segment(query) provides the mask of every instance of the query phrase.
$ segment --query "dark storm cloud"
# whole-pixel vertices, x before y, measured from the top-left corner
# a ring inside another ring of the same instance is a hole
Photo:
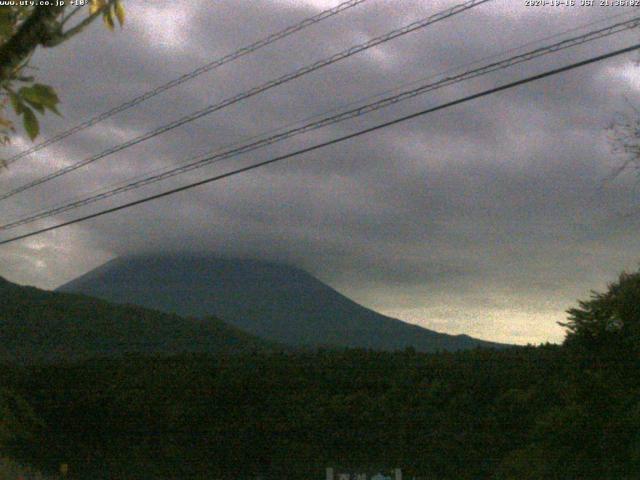
[[[191,250],[274,259],[301,266],[367,305],[432,328],[512,342],[559,340],[562,334],[555,324],[566,308],[593,288],[600,288],[622,268],[634,268],[638,250],[637,219],[619,216],[640,203],[634,184],[625,179],[603,186],[601,181],[616,164],[603,131],[616,111],[624,107],[623,94],[633,101],[640,96],[640,76],[630,55],[465,104],[263,169],[4,248],[0,261],[1,274],[22,282],[52,287],[114,256],[143,251]],[[499,0],[353,57],[115,155],[12,199],[2,218],[17,216],[103,188],[273,129],[415,82],[451,69],[455,73],[471,67],[469,63],[558,32],[623,13],[621,9],[580,8],[531,10],[513,1]],[[98,26],[63,47],[36,55],[41,80],[57,87],[63,99],[64,119],[48,118],[43,124],[45,137],[312,14],[338,2],[269,1],[229,2],[128,2],[129,20],[124,30],[114,35]],[[0,178],[3,190],[71,163],[210,104],[456,3],[374,0],[253,55],[201,76],[15,165]],[[143,189],[148,194],[305,146],[637,41],[637,33],[628,33],[444,89],[357,120],[350,121]],[[138,197],[138,192],[109,200],[108,206]]]

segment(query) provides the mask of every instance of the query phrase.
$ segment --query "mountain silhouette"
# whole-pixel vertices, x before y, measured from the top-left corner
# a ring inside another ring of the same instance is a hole
[[[504,345],[478,340],[465,335],[451,335],[439,333],[379,314],[356,303],[302,270],[291,266],[250,259],[232,259],[213,256],[185,254],[147,255],[117,258],[60,287],[58,291],[81,293],[120,303],[134,304],[184,316],[199,317],[213,315],[245,331],[262,338],[298,347],[337,346],[389,350],[398,350],[410,347],[425,352],[466,349],[480,346],[499,347]]]

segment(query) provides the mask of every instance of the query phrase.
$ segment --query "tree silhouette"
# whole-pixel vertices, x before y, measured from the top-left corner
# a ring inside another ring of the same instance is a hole
[[[612,347],[635,353],[639,353],[640,339],[640,271],[633,273],[622,273],[617,281],[608,286],[608,290],[604,293],[593,292],[590,300],[579,302],[579,307],[567,310],[569,315],[567,322],[559,322],[568,329],[566,340],[567,345],[577,344],[592,349],[598,349]]]

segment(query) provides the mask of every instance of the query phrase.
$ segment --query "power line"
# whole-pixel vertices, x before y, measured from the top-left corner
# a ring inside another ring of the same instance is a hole
[[[120,105],[93,117],[69,129],[59,133],[9,158],[4,162],[7,166],[22,158],[49,146],[69,136],[92,126],[112,116],[139,104],[163,92],[190,80],[204,73],[208,72],[242,57],[313,25],[363,3],[368,0],[349,0],[293,25],[204,65],[192,71],[174,79],[140,95]]]
[[[568,71],[640,49],[640,43],[631,46],[539,74],[506,84],[471,95],[386,122],[346,135],[267,160],[211,177],[157,194],[81,217],[4,240],[0,241],[0,245],[6,244],[54,230],[148,202],[203,185],[217,181],[303,154],[332,145],[397,124],[457,105],[519,86]]]
[[[258,134],[248,135],[232,143],[224,145],[206,155],[210,155],[215,152],[220,152],[242,144],[242,143],[287,130],[295,125],[299,125],[351,106],[396,92],[400,92],[403,88],[419,84],[424,81],[440,77],[467,67],[498,58],[507,54],[519,51],[524,48],[599,24],[630,15],[626,12],[590,22],[525,43],[515,47],[468,62],[435,74],[408,82],[401,83],[397,86],[375,94],[366,96],[320,113],[314,114],[303,119],[288,123],[275,128],[269,129]],[[164,166],[137,175],[126,180],[113,183],[107,186],[100,187],[86,193],[91,198],[99,192],[105,194],[128,184],[160,172],[168,172],[174,169],[174,166]],[[78,202],[84,201],[80,195],[76,195],[72,203],[60,202],[53,208],[58,212],[58,208],[74,205]],[[10,222],[24,218],[19,215],[15,215],[7,221]],[[180,165],[185,165],[199,157],[195,157],[181,162]],[[50,212],[53,210],[41,210],[37,214]]]
[[[246,153],[325,126],[331,125],[369,113],[434,90],[500,70],[556,52],[640,26],[640,16],[632,19],[574,37],[477,68],[430,83],[425,84],[413,89],[349,110],[279,133],[239,147],[197,159],[193,159],[187,164],[130,182],[116,188],[22,218],[0,226],[0,230],[6,230],[84,206],[132,190],[217,162]]]
[[[28,183],[1,195],[0,200],[4,200],[24,191],[71,172],[107,156],[143,142],[181,126],[275,87],[352,56],[358,53],[448,18],[492,0],[470,0],[390,32],[311,64],[297,70],[215,104],[194,112],[170,123],[134,138],[124,143],[117,145],[86,159],[58,170],[50,174]]]
[[[525,53],[466,72],[389,97],[370,104],[347,111],[246,145],[201,159],[189,164],[171,169],[160,174],[146,177],[141,180],[128,183],[120,187],[23,218],[0,226],[0,230],[6,230],[99,201],[112,196],[172,177],[179,174],[192,170],[266,146],[306,132],[368,113],[433,90],[518,64],[554,52],[581,44],[632,28],[637,27],[640,22],[640,16],[636,18],[594,31]]]
[[[332,108],[323,112],[314,114],[297,121],[291,122],[269,129],[258,134],[247,135],[229,144],[224,145],[209,153],[219,152],[265,136],[284,131],[296,125],[300,125],[312,120],[360,103],[385,96],[411,86],[420,84],[422,82],[443,76],[461,69],[499,58],[504,55],[519,51],[527,47],[549,40],[555,39],[571,33],[624,17],[630,17],[629,12],[624,12],[593,21],[521,44],[515,47],[474,60],[470,61],[436,74],[432,74],[413,81],[400,83],[395,87],[351,101],[338,107]],[[102,193],[108,194],[112,190],[157,173],[172,170],[174,166],[164,166],[137,175],[126,180],[113,183],[107,186],[99,187],[84,194],[93,196]],[[84,200],[81,195],[76,195],[74,199],[63,202],[58,202],[53,209],[57,209],[73,205]],[[6,222],[13,222],[22,218],[20,215],[13,215]],[[40,210],[32,215],[50,212],[52,210]],[[188,163],[196,158],[192,158],[180,163],[181,166]]]

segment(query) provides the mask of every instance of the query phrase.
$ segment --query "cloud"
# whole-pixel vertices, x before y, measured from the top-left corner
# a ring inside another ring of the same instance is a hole
[[[364,304],[433,329],[519,343],[561,340],[564,310],[638,261],[637,221],[619,216],[640,205],[634,182],[623,179],[602,189],[602,180],[616,163],[603,130],[623,104],[622,95],[638,99],[636,57],[628,55],[439,112],[265,168],[3,248],[0,252],[0,274],[16,281],[52,288],[116,255],[148,251],[196,250],[271,259],[299,265]],[[520,52],[543,44],[530,41],[630,11],[590,8],[536,11],[503,0],[488,4],[316,72],[112,156],[7,201],[1,215],[5,221],[179,163],[184,160],[367,98],[440,74],[472,68],[470,63],[529,42]],[[266,0],[238,3],[230,0],[218,2],[177,2],[131,3],[126,29],[114,35],[98,25],[65,46],[36,54],[39,80],[56,86],[63,100],[64,119],[49,117],[43,122],[44,138],[270,33],[297,22],[337,2]],[[203,75],[20,162],[0,177],[0,187],[4,190],[71,163],[193,111],[456,3],[384,2],[373,0],[252,55]],[[635,33],[629,32],[434,92],[359,119],[348,121],[109,200],[100,206],[110,206],[303,147],[637,41]],[[58,221],[98,209],[96,205],[54,219]]]

